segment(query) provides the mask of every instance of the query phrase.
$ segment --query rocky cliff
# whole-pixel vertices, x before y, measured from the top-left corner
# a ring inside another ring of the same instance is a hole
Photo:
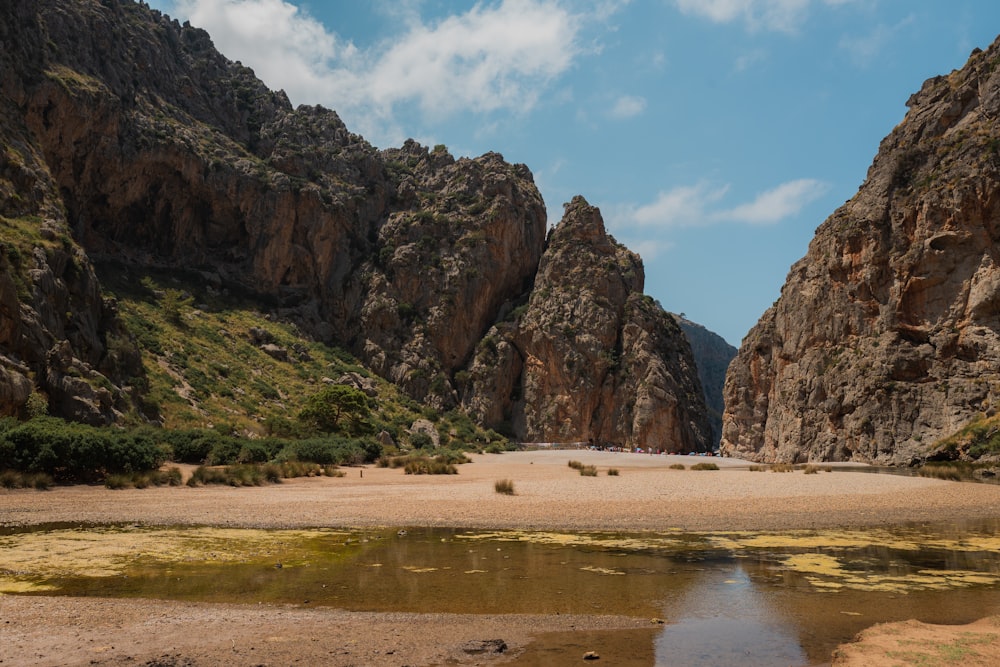
[[[710,429],[690,348],[677,323],[643,292],[644,272],[640,258],[607,235],[600,212],[579,196],[567,205],[564,216],[552,233],[528,301],[513,312],[509,321],[496,324],[481,341],[464,383],[463,405],[486,423],[507,423],[523,439],[544,442],[588,441],[592,443],[660,448],[669,451],[704,451],[709,445]]]
[[[0,330],[5,404],[19,410],[34,389],[49,398],[50,408],[63,415],[59,389],[79,376],[97,388],[95,420],[114,421],[114,400],[142,390],[135,345],[116,323],[113,304],[103,301],[89,259],[111,259],[126,266],[177,269],[197,276],[216,294],[250,294],[274,316],[293,321],[319,340],[344,347],[415,398],[442,410],[473,403],[468,391],[491,405],[474,407],[486,425],[508,425],[515,437],[639,442],[670,437],[693,449],[703,447],[702,406],[688,347],[643,297],[639,259],[607,239],[602,225],[562,222],[547,247],[545,208],[527,166],[509,164],[497,153],[455,160],[442,145],[431,150],[412,142],[380,152],[346,128],[334,112],[318,107],[292,108],[284,94],[267,90],[248,69],[216,52],[208,34],[129,0],[13,0],[0,7],[4,119],[3,215],[7,227],[20,230],[22,240],[7,260],[23,268],[0,286],[0,309],[19,314]],[[522,303],[535,336],[507,340],[522,361],[489,369],[479,361],[492,327],[502,327]],[[567,307],[563,289],[589,287],[588,270],[604,263],[618,273],[594,274],[593,307],[560,318],[581,333],[578,341],[546,314]],[[540,373],[568,365],[574,372],[551,383]],[[40,328],[25,327],[36,312]],[[590,365],[593,358],[607,358],[607,365]],[[617,380],[606,380],[613,364]]]
[[[737,353],[737,349],[720,336],[701,325],[687,319],[682,315],[674,315],[690,345],[702,387],[711,427],[711,440],[714,448],[720,444],[722,428],[722,417],[724,410],[724,387],[726,375],[729,365]]]
[[[934,441],[996,406],[1000,393],[1000,128],[1000,44],[974,53],[962,69],[927,81],[909,100],[906,117],[882,143],[860,191],[819,227],[805,257],[793,266],[778,300],[746,337],[727,378],[722,449],[726,454],[767,461],[850,460],[903,463],[930,455]]]

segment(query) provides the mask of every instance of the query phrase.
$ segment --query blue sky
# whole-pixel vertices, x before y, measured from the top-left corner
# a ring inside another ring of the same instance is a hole
[[[563,204],[579,193],[600,208],[610,233],[644,257],[647,292],[670,311],[683,313],[736,345],[777,297],[791,265],[805,254],[816,227],[858,189],[883,137],[904,118],[906,100],[928,78],[963,66],[973,48],[986,48],[1000,32],[1000,3],[990,0],[377,0],[150,0],[152,6],[209,31],[220,52],[251,67],[268,86],[285,90],[294,104],[320,104],[336,110],[351,129],[381,148],[396,146],[411,137],[428,146],[444,143],[456,157],[496,151],[531,168],[548,208],[550,226],[559,221]]]

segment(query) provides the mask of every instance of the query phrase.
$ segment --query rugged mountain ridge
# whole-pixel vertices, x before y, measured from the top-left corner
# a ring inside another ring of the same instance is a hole
[[[266,90],[249,69],[216,53],[208,34],[129,0],[14,0],[0,7],[5,157],[0,181],[6,263],[18,263],[0,284],[0,309],[12,314],[0,333],[6,379],[0,377],[5,412],[23,411],[32,392],[47,398],[52,412],[99,423],[118,420],[144,388],[135,344],[115,319],[114,304],[103,298],[89,258],[127,266],[182,270],[200,277],[208,291],[252,293],[274,316],[294,321],[319,340],[342,346],[414,397],[442,410],[465,404],[489,426],[505,425],[519,439],[596,439],[637,444],[668,436],[695,450],[705,447],[700,390],[687,345],[657,309],[642,306],[643,318],[623,316],[642,300],[641,262],[607,237],[602,225],[581,226],[570,210],[546,242],[546,210],[527,166],[509,164],[497,153],[455,160],[442,145],[431,150],[413,142],[381,152],[347,129],[334,112],[316,106],[293,109],[283,93]],[[591,286],[613,319],[588,321],[605,313],[600,307],[563,318],[578,329],[601,331],[596,340],[543,330],[530,340],[561,339],[535,352],[524,335],[509,340],[518,357],[556,367],[601,355],[628,354],[637,379],[607,384],[604,368],[580,366],[567,383],[550,383],[515,363],[487,368],[477,362],[491,329],[561,308],[541,295],[565,292]],[[599,275],[592,284],[578,267],[594,255],[633,272],[628,279]],[[96,392],[83,398],[74,412],[63,408],[59,386],[80,379]],[[552,432],[547,409],[558,402],[563,426]],[[588,416],[596,406],[605,406],[599,429]]]
[[[962,69],[930,79],[909,99],[906,117],[883,141],[860,191],[819,227],[806,256],[792,267],[779,299],[748,334],[727,376],[722,451],[757,461],[852,460],[905,463],[935,455],[933,443],[977,417],[994,410],[1000,395],[1000,172],[1000,43],[975,51]]]

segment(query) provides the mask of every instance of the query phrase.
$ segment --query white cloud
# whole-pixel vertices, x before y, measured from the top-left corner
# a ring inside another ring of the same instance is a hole
[[[803,208],[823,195],[828,189],[826,184],[813,179],[800,179],[785,183],[759,194],[751,201],[727,208],[720,205],[730,189],[728,185],[714,185],[704,182],[691,186],[679,186],[659,194],[654,202],[643,206],[622,207],[614,212],[613,218],[616,228],[651,227],[669,228],[707,226],[727,222],[756,225],[773,224],[800,213]]]
[[[828,189],[826,185],[814,179],[800,179],[779,185],[775,188],[760,194],[751,202],[740,205],[728,210],[717,212],[716,217],[720,220],[728,220],[751,224],[772,224],[799,213],[805,206],[823,195]]]
[[[676,246],[673,242],[656,239],[645,239],[615,238],[620,242],[624,243],[629,249],[638,254],[647,265],[651,261],[666,253]]]
[[[424,112],[446,115],[457,110],[492,111],[501,108],[520,110],[533,106],[545,84],[568,68],[579,50],[575,43],[577,27],[575,18],[556,4],[534,0],[506,0],[496,8],[484,8],[478,5],[465,14],[448,18],[434,26],[416,25],[380,58],[371,71],[365,92],[376,106],[384,110],[403,100],[417,100]]]
[[[741,20],[752,31],[761,30],[794,33],[806,18],[811,5],[820,3],[832,6],[848,5],[853,0],[785,0],[675,0],[677,7],[681,12],[706,18],[716,23],[729,23]]]
[[[348,61],[356,57],[357,51],[351,43],[342,43],[319,22],[295,6],[281,0],[176,0],[176,11],[197,26],[207,29],[219,51],[253,68],[256,74],[271,87],[284,89],[294,98],[302,99],[309,91],[326,87],[323,80],[328,75],[327,64],[333,60]]]
[[[914,21],[912,14],[893,26],[877,25],[868,33],[864,35],[848,36],[842,37],[839,43],[840,48],[847,51],[852,61],[859,67],[865,67],[874,62],[884,48],[902,28]]]
[[[738,56],[734,64],[735,71],[740,72],[746,71],[758,63],[767,59],[767,53],[760,49],[756,49]]]
[[[485,113],[502,110],[518,113],[531,109],[557,77],[568,70],[583,50],[578,37],[585,15],[572,13],[556,0],[503,0],[497,4],[478,3],[464,14],[454,14],[435,23],[421,22],[417,4],[409,3],[395,12],[404,22],[403,32],[384,44],[363,53],[328,30],[304,10],[285,0],[176,0],[177,13],[210,32],[220,52],[251,67],[268,86],[285,90],[294,103],[323,103],[352,118],[359,131],[382,135],[392,124],[396,105],[415,104],[428,116],[439,119],[461,111]],[[600,4],[596,10],[605,14],[620,5],[612,2]]]
[[[654,226],[681,227],[706,225],[712,223],[712,216],[709,212],[710,207],[723,198],[728,190],[728,186],[711,186],[704,182],[694,186],[680,186],[666,192],[661,192],[653,203],[635,208],[629,216],[635,224],[642,226]]]
[[[647,105],[647,101],[644,97],[626,95],[619,98],[611,110],[611,115],[616,118],[626,119],[641,115],[645,110]]]

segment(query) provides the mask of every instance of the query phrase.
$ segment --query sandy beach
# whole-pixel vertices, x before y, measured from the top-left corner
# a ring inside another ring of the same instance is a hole
[[[160,488],[114,491],[98,487],[58,487],[48,492],[0,490],[0,526],[23,526],[56,523],[119,523],[277,528],[336,527],[430,527],[642,531],[780,530],[891,525],[905,523],[1000,517],[1000,486],[838,470],[819,474],[752,472],[745,461],[586,451],[532,451],[476,456],[453,476],[407,476],[402,470],[372,467],[346,468],[343,478],[305,478],[265,487]],[[336,665],[528,664],[519,652],[541,633],[603,633],[629,643],[629,633],[650,633],[649,619],[599,616],[475,616],[354,613],[345,611],[152,601],[0,595],[0,665],[262,665],[313,664]],[[598,467],[598,477],[583,477],[567,466],[569,459]],[[719,464],[719,471],[673,470],[671,464],[690,465],[704,460]],[[494,481],[511,479],[516,495],[496,494]],[[506,649],[499,653],[483,641],[503,638]],[[847,651],[836,664],[882,664],[877,662],[851,662]],[[650,656],[636,655],[634,664],[652,664]],[[619,476],[607,476],[607,468],[617,468]]]

